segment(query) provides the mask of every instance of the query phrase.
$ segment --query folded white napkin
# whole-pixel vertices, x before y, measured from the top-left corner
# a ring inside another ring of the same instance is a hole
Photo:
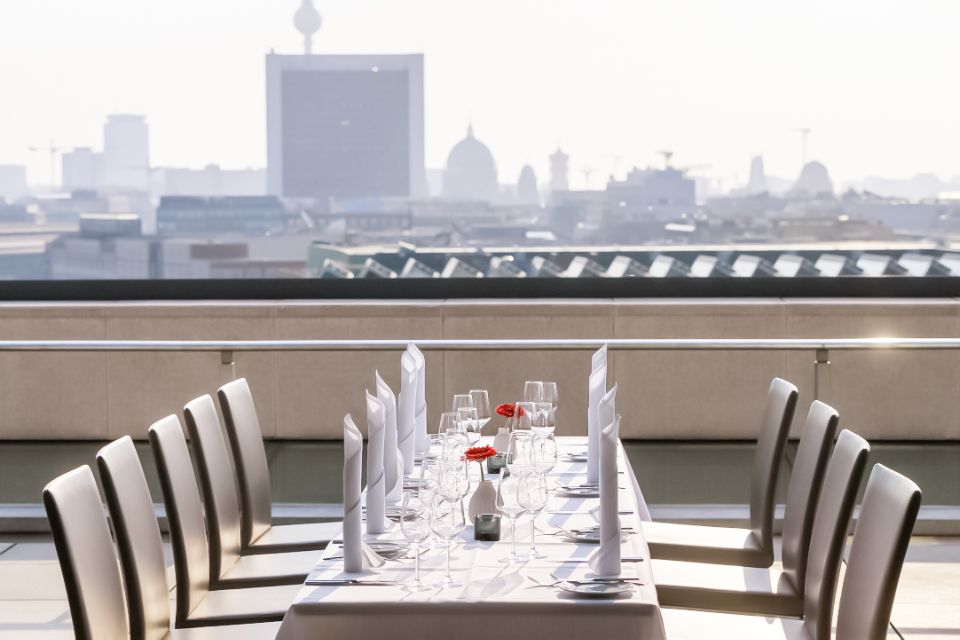
[[[595,371],[602,365],[606,366],[607,360],[608,348],[606,344],[605,344],[592,355],[592,359],[591,372]]]
[[[347,414],[344,419],[344,453],[343,486],[344,513],[343,522],[343,552],[345,572],[361,572],[364,564],[363,559],[361,521],[361,464],[363,439],[351,416]]]
[[[383,379],[377,371],[376,373],[377,398],[383,403],[385,408],[384,419],[384,469],[386,502],[392,504],[400,501],[402,497],[402,477],[401,460],[398,445],[397,410],[397,403],[395,394]]]
[[[427,411],[425,399],[425,358],[422,352],[414,343],[409,343],[407,350],[413,358],[416,366],[417,378],[415,409],[415,454],[424,454],[429,448],[429,442],[427,426]]]
[[[600,460],[601,471],[600,478],[600,512],[599,516],[600,534],[599,548],[591,557],[589,563],[592,570],[601,576],[619,576],[621,572],[621,538],[618,501],[619,487],[617,463],[617,447],[619,436],[620,419],[615,415],[615,401],[617,386],[615,385],[601,400],[598,415],[605,426],[601,433]]]
[[[605,358],[590,375],[588,385],[588,417],[587,424],[588,428],[587,467],[587,482],[595,484],[599,481],[600,447],[600,432],[603,427],[598,420],[598,409],[601,399],[606,391],[607,366]]]
[[[367,462],[366,515],[366,530],[368,534],[376,534],[383,533],[386,527],[385,510],[384,430],[385,422],[385,406],[377,397],[366,391],[367,424],[368,428]]]
[[[398,423],[398,445],[403,461],[403,472],[405,476],[413,473],[415,461],[415,409],[417,385],[416,365],[413,357],[409,352],[405,352],[401,358],[401,384],[398,405],[397,419]]]

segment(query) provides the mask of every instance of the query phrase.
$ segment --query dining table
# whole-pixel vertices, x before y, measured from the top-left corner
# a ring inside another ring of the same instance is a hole
[[[415,592],[402,588],[414,575],[413,555],[387,561],[382,567],[346,574],[338,541],[331,542],[286,613],[277,638],[281,640],[307,640],[327,638],[345,640],[527,640],[653,639],[664,638],[663,624],[652,573],[649,550],[642,533],[636,481],[621,442],[618,446],[618,506],[623,534],[621,540],[622,576],[631,587],[615,597],[592,597],[564,590],[561,585],[590,577],[588,561],[598,544],[572,541],[564,532],[596,526],[595,510],[601,502],[595,497],[567,497],[559,487],[586,482],[586,462],[577,457],[586,452],[586,437],[556,437],[560,462],[547,474],[553,488],[545,510],[536,519],[536,545],[543,558],[509,563],[511,544],[509,522],[503,518],[500,541],[474,541],[473,526],[469,522],[452,547],[451,570],[460,587],[440,587],[446,568],[446,545],[433,544],[421,555],[421,579],[432,588]],[[396,522],[382,534],[363,536],[366,541],[406,543]],[[527,550],[531,528],[528,515],[520,519],[518,544],[520,552]],[[479,480],[479,464],[469,463],[475,480]],[[500,475],[486,474],[495,484]],[[478,444],[489,444],[492,439],[484,438]]]

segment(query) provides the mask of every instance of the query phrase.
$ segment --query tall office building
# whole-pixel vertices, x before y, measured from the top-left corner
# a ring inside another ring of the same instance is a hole
[[[110,115],[103,129],[104,139],[102,186],[114,189],[145,191],[149,189],[150,176],[149,153],[149,130],[144,117],[139,115]]]
[[[269,194],[287,197],[320,199],[362,197],[425,196],[423,58],[422,54],[402,55],[311,55],[311,36],[319,27],[319,20],[304,21],[301,7],[296,24],[304,34],[306,52],[302,55],[268,54],[266,59],[267,101],[268,188]]]

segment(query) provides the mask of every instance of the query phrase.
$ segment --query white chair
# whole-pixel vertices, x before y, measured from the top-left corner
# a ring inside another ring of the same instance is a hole
[[[642,521],[642,528],[653,558],[767,568],[771,566],[774,558],[773,539],[774,502],[777,478],[797,399],[798,392],[796,386],[776,377],[770,384],[755,455],[751,485],[749,529],[652,522]]]
[[[150,599],[129,608],[148,615],[129,623],[120,568],[93,474],[88,466],[83,466],[61,476],[48,484],[42,493],[65,583],[76,639],[81,640],[263,640],[276,638],[280,623],[240,625],[183,630],[170,628],[166,583],[162,563],[162,549],[159,550],[160,565],[159,584],[155,574],[128,584],[127,592],[130,597],[140,588],[137,596]],[[155,541],[159,546],[159,530]]]
[[[921,492],[911,480],[880,465],[875,465],[868,481],[850,554],[839,603],[835,640],[880,640],[885,638],[902,565],[920,506]],[[734,640],[750,639],[831,640],[832,597],[829,603],[808,597],[805,602],[803,620],[791,618],[777,618],[676,609],[662,609],[667,640]],[[808,595],[815,589],[808,573]]]
[[[239,500],[230,456],[213,400],[208,394],[187,403],[184,409],[185,420],[195,458],[206,515],[210,552],[210,579],[213,589],[302,583],[321,557],[322,551],[308,551],[245,555],[241,554],[241,534]]]
[[[215,625],[238,622],[281,620],[301,587],[303,582],[294,585],[253,588],[223,588],[230,580],[224,580],[214,589],[210,579],[210,559],[201,498],[185,438],[179,421],[174,414],[153,424],[149,430],[150,443],[155,457],[169,525],[177,584],[175,627],[182,627]],[[234,564],[247,571],[263,567],[248,568],[238,562]],[[255,561],[264,556],[248,556],[239,560],[249,558]],[[232,566],[225,575],[229,579]]]
[[[782,544],[783,570],[665,560],[653,560],[652,567],[661,605],[679,607],[777,615],[802,615],[808,554],[815,519],[837,520],[835,528],[839,535],[845,534],[849,518],[849,509],[831,513],[818,512],[817,507],[839,419],[837,412],[826,404],[814,400],[808,413],[788,486]],[[859,486],[868,446],[861,439],[845,436],[833,461],[830,491],[847,494],[849,483]],[[855,455],[862,444],[863,456]],[[853,455],[844,455],[849,446]]]
[[[271,483],[262,433],[252,394],[246,379],[241,378],[222,386],[218,391],[218,397],[232,452],[237,475],[241,505],[241,553],[267,553],[324,549],[329,542],[339,535],[343,523],[337,522],[272,525]]]

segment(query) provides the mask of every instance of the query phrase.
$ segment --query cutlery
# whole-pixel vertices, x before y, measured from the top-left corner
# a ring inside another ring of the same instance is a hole
[[[561,584],[581,585],[598,584],[628,584],[641,587],[644,583],[637,578],[598,578],[578,580],[568,579],[560,580],[550,583],[540,581],[533,577],[528,575],[527,578],[536,584],[527,588],[546,587],[555,587]]]
[[[345,579],[309,579],[304,583],[308,586],[392,586],[397,584],[397,581],[377,580]]]

